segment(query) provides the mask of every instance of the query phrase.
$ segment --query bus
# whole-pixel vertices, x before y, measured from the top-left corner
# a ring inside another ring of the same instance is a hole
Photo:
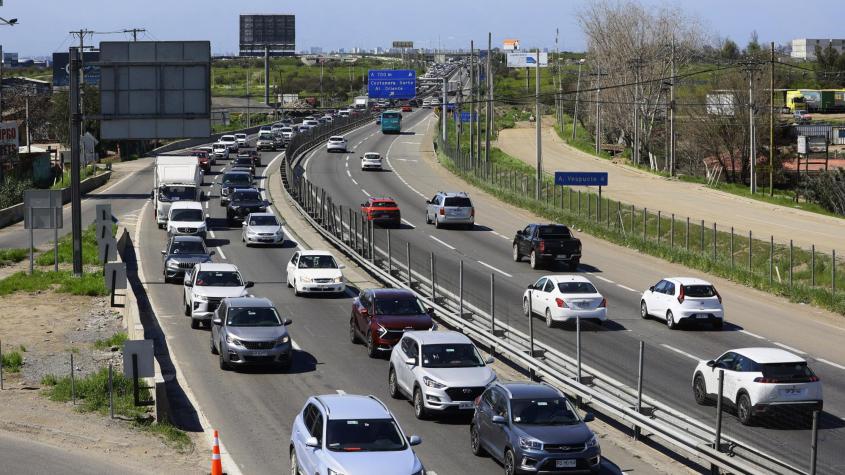
[[[381,113],[380,120],[381,130],[383,134],[394,133],[398,134],[401,130],[401,113],[392,109],[391,111],[385,111]]]

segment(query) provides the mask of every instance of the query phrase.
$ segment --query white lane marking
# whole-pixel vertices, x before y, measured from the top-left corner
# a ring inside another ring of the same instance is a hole
[[[347,167],[346,174],[349,175],[347,176],[351,178],[351,174]]]
[[[207,210],[208,208],[209,202],[207,201],[204,202],[204,206]]]
[[[750,336],[757,339],[765,340],[766,338],[762,336],[758,335],[743,329],[744,330],[740,330],[740,332]]]
[[[215,234],[213,230],[209,230],[208,233],[210,237],[215,238],[216,238]]]
[[[616,285],[621,288],[632,292],[638,292],[638,291],[634,289],[621,284],[619,284],[617,283]]]
[[[339,395],[345,395],[347,394],[344,390],[338,389],[337,388],[336,393]]]
[[[687,357],[697,361],[701,361],[701,358],[697,357],[696,356],[679,349],[663,343],[660,345],[670,350]]]
[[[351,181],[356,185],[358,185],[358,182],[353,178],[351,178]]]
[[[777,342],[773,342],[773,344],[780,347],[793,352],[801,354],[806,354],[806,352],[804,352],[793,347]]]
[[[478,263],[490,269],[500,273],[505,276],[509,278],[513,277],[514,276],[501,270],[495,267],[484,262],[479,260]]]
[[[361,190],[366,196],[370,197],[371,195],[370,193],[363,189]]]
[[[225,254],[220,246],[217,246],[216,248],[222,259],[227,260],[227,258]]]
[[[410,222],[403,218],[402,217],[401,221],[412,228],[416,228],[417,227]]]
[[[453,246],[439,239],[432,235],[429,235],[429,237],[439,243],[452,250],[456,250],[457,249]]]
[[[303,176],[306,180],[307,178],[307,171],[309,163],[311,159],[315,155],[317,151],[322,150],[319,147],[312,151],[306,159],[303,165],[303,171],[304,169]]]
[[[842,370],[845,370],[845,366],[835,363],[825,359],[820,358],[816,358],[817,361],[827,364]]]
[[[426,198],[424,194],[420,192],[408,183],[404,178],[392,165],[390,161],[390,153],[394,144],[397,143],[398,137],[393,139],[385,155],[385,159],[393,172],[400,180],[404,184],[411,190],[422,198]]]
[[[595,274],[591,274],[595,277],[599,279],[608,283],[615,283],[615,282],[611,280]]]
[[[297,343],[295,340],[291,339],[291,344],[293,349],[299,351],[301,350],[301,348]]]

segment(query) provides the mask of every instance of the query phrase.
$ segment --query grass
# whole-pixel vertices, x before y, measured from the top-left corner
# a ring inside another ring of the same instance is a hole
[[[58,190],[70,186],[71,174],[71,170],[68,168],[64,170],[64,171],[61,179],[57,181],[52,185],[51,189]],[[81,168],[80,181],[99,174],[103,172],[97,168],[94,164]]]
[[[92,225],[83,230],[82,241],[82,246],[83,264],[88,265],[99,265],[99,251],[96,236],[96,227]],[[59,263],[71,263],[73,258],[72,239],[72,234],[67,234],[59,239],[59,247],[58,251]],[[41,253],[36,258],[36,264],[40,266],[46,266],[53,265],[55,260],[54,251],[52,248]],[[112,229],[112,236],[116,232],[117,226],[113,224]]]
[[[29,251],[28,249],[18,248],[10,248],[8,249],[0,249],[0,267],[7,266],[21,261],[27,258]]]
[[[13,274],[0,281],[0,295],[7,295],[17,292],[32,292],[48,290],[52,288],[59,292],[73,295],[94,296],[103,296],[108,295],[103,276],[100,272],[90,273],[85,273],[79,278],[75,277],[71,271],[48,272],[35,270],[32,275],[22,271]]]
[[[3,352],[2,357],[2,364],[4,371],[8,371],[10,373],[19,373],[23,363],[23,357],[19,351],[11,351],[9,352]]]
[[[164,421],[160,422],[153,422],[145,420],[139,420],[135,422],[135,426],[141,430],[155,435],[161,438],[166,444],[174,448],[180,453],[190,453],[193,449],[193,443],[188,435],[183,431],[177,428],[168,422]]]
[[[99,339],[94,342],[94,348],[98,350],[103,350],[113,347],[111,346],[122,347],[123,343],[127,340],[128,336],[126,332],[121,331],[116,333],[110,337],[106,339]]]
[[[78,408],[84,412],[95,412],[107,415],[109,408],[108,368],[101,369],[84,377],[75,379],[75,392]],[[135,419],[146,417],[146,412],[143,407],[139,408],[134,405],[132,381],[118,371],[113,371],[113,385],[114,413]],[[70,376],[58,377],[50,374],[42,379],[42,385],[46,386],[45,393],[52,401],[67,402],[72,400],[71,383]],[[150,399],[149,389],[141,388],[139,397],[143,400]]]

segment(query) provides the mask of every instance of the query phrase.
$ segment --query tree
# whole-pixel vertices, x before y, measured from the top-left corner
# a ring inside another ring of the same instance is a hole
[[[739,48],[737,44],[733,41],[727,38],[722,44],[720,55],[723,60],[733,61],[739,58],[740,54]]]

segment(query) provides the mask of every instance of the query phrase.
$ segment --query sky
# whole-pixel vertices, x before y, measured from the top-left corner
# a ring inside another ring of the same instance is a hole
[[[340,48],[388,46],[395,40],[411,40],[418,48],[469,48],[470,40],[486,45],[488,31],[493,33],[493,43],[500,46],[504,38],[519,38],[522,47],[554,47],[556,27],[560,29],[560,49],[581,52],[585,47],[585,38],[578,25],[576,12],[592,0],[429,0],[425,1],[393,0],[140,0],[2,0],[0,18],[18,18],[19,24],[13,27],[0,25],[0,42],[5,52],[18,52],[22,57],[45,56],[56,51],[65,51],[74,40],[68,32],[73,29],[87,28],[100,32],[111,32],[131,28],[144,28],[148,31],[139,35],[141,40],[210,40],[214,54],[236,53],[238,46],[238,15],[245,13],[291,13],[296,15],[296,51],[318,46],[326,51]],[[761,42],[786,43],[793,38],[840,38],[844,36],[841,12],[842,0],[809,0],[797,11],[793,0],[639,0],[647,6],[679,6],[692,16],[698,17],[713,36],[728,37],[743,46],[755,29]],[[129,40],[130,34],[95,34],[94,42]],[[806,16],[807,21],[797,21],[799,11]]]

